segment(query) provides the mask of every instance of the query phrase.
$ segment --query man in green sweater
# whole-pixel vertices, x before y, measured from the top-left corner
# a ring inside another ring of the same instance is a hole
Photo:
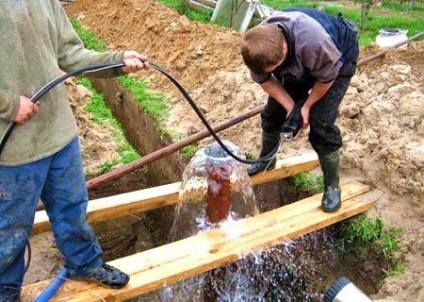
[[[107,265],[101,260],[102,250],[92,230],[85,221],[88,196],[84,177],[76,125],[69,103],[69,97],[64,84],[58,85],[42,98],[40,103],[32,104],[29,98],[39,89],[51,80],[61,75],[62,71],[69,71],[103,63],[124,62],[125,68],[105,70],[91,75],[98,77],[111,77],[133,72],[150,67],[146,57],[134,51],[97,53],[86,49],[75,32],[58,0],[5,0],[0,2],[0,136],[4,133],[8,124],[13,121],[18,124],[11,135],[0,157],[0,301],[18,301],[24,274],[24,252],[32,229],[37,202],[41,198],[49,216],[58,247],[65,257],[65,266],[71,278],[90,280],[109,287],[118,288],[125,286],[129,280],[129,276],[115,268]]]

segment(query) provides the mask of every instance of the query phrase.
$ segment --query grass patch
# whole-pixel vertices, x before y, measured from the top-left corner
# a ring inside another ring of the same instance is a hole
[[[316,194],[324,191],[323,182],[323,176],[318,174],[314,172],[307,172],[299,174],[295,175],[292,177],[290,179],[294,187],[298,193],[301,192],[307,192],[311,194]]]
[[[384,14],[386,15],[379,14],[378,9],[374,9],[372,8],[365,23],[363,31],[360,38],[360,44],[365,45],[374,43],[380,29],[385,28],[397,28],[408,29],[408,36],[412,36],[424,30],[424,17],[416,18],[412,18],[405,15],[406,14],[400,15],[398,11],[392,10],[390,15]],[[339,11],[348,19],[353,21],[357,24],[359,24],[360,16],[360,10],[347,9],[333,6],[325,6],[325,11],[334,16],[336,16]]]
[[[394,2],[390,2],[384,1],[381,7],[376,6],[372,6],[359,41],[361,45],[366,45],[374,43],[380,29],[385,28],[399,28],[408,29],[408,35],[412,36],[424,30],[424,16],[422,13],[424,10],[424,6],[419,3],[409,10],[408,3],[401,4]],[[297,0],[262,0],[261,3],[277,10],[296,6],[314,8],[320,6],[324,6],[324,11],[335,17],[341,11],[345,18],[353,21],[359,25],[361,13],[360,7],[351,8],[347,8],[338,3]],[[182,6],[179,4],[181,0],[156,0],[156,1],[173,8],[181,15],[186,15],[190,20],[205,23],[211,23],[212,12],[200,12],[193,9]]]
[[[386,273],[391,274],[401,272],[403,271],[403,260],[398,256],[400,251],[398,238],[402,233],[402,229],[386,229],[382,220],[378,217],[370,219],[364,213],[346,220],[338,224],[336,228],[336,245],[343,256],[345,253],[357,253],[361,250],[363,255],[359,255],[358,257],[368,257],[372,253],[376,254],[379,257],[384,257],[390,266]]]
[[[94,50],[99,52],[103,52],[105,51],[105,47],[103,42],[98,40],[96,37],[96,33],[92,31],[83,29],[79,23],[75,20],[71,20],[71,24],[72,24],[74,29],[80,38],[83,42],[85,47],[88,49]]]
[[[172,7],[174,9],[181,15],[186,15],[189,19],[193,21],[197,21],[206,24],[211,23],[210,21],[213,14],[213,11],[198,11],[189,7],[188,5],[181,5],[182,0],[155,0],[155,1],[164,5],[168,7]]]
[[[383,28],[399,28],[408,29],[408,35],[411,36],[424,30],[424,17],[422,14],[414,16],[410,16],[408,12],[403,8],[399,10],[399,6],[394,3],[384,5],[385,11],[383,14],[381,7],[372,6],[368,18],[365,22],[364,28],[359,41],[361,45],[367,45],[375,42],[375,39],[379,33],[379,30]],[[340,5],[324,2],[309,2],[294,0],[285,1],[275,0],[263,0],[260,2],[277,10],[297,6],[315,8],[319,6],[324,6],[324,11],[336,17],[339,12],[341,12],[345,18],[353,21],[358,25],[359,25],[361,13],[360,7],[356,8],[346,8]],[[416,7],[417,11],[421,10],[421,7]]]
[[[143,81],[137,78],[126,75],[119,77],[120,84],[127,88],[131,93],[134,100],[138,102],[141,108],[151,115],[154,119],[156,128],[160,128],[160,123],[166,121],[169,116],[169,101],[163,93],[153,93],[147,91],[147,84]]]
[[[126,138],[121,125],[114,117],[111,110],[104,101],[103,95],[98,93],[93,87],[89,79],[84,78],[80,79],[80,83],[89,89],[93,94],[92,100],[87,105],[84,109],[93,115],[93,121],[100,125],[110,125],[113,127],[112,134],[115,141],[120,145],[118,152],[120,158],[106,162],[100,167],[100,173],[105,173],[111,171],[111,168],[119,164],[127,164],[141,157],[129,143]]]
[[[181,154],[184,159],[189,160],[192,158],[199,149],[198,147],[193,145],[188,145],[190,146],[183,147],[180,151]]]
[[[400,3],[400,1],[383,1],[379,7],[377,6],[374,8],[379,9],[386,9],[395,10],[401,12],[405,12],[409,13],[414,12],[424,12],[424,2],[419,2],[415,1],[411,9],[409,2],[407,1]]]

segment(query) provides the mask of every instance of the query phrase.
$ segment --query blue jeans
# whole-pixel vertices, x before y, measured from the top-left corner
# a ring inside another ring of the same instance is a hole
[[[20,293],[24,272],[24,259],[25,249],[33,225],[37,202],[41,198],[44,204],[52,226],[57,246],[65,257],[65,267],[70,275],[77,275],[102,264],[101,256],[102,250],[91,228],[85,221],[88,198],[83,169],[78,138],[74,140],[57,153],[44,159],[24,165],[12,167],[0,166],[0,301],[7,301]]]

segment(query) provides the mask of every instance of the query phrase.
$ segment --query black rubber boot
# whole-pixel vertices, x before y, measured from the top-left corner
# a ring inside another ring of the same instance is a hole
[[[339,150],[335,151],[335,152],[325,155],[319,157],[321,168],[323,172],[324,184],[324,192],[322,200],[322,208],[324,212],[334,212],[338,210],[341,206],[341,192],[339,174]]]
[[[269,133],[262,131],[262,149],[260,154],[260,158],[261,157],[268,155],[278,144],[280,139],[280,134],[278,133]],[[248,175],[251,176],[255,175],[266,168],[269,162],[270,161],[265,161],[267,162],[263,162],[252,164],[248,164],[247,167]],[[276,157],[274,157],[271,162],[268,169],[272,169],[275,167],[276,161]]]
[[[114,289],[118,289],[124,287],[129,281],[129,276],[123,272],[105,263],[102,264],[102,265],[96,268],[90,270],[82,275],[77,277],[77,279],[82,279],[96,282],[100,285]]]

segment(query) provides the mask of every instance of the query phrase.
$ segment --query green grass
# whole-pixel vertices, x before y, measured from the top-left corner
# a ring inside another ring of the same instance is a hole
[[[405,1],[405,2],[401,4],[400,1],[383,1],[381,6],[379,7],[374,7],[377,9],[386,9],[395,10],[399,12],[406,12],[410,13],[419,12],[424,12],[424,2],[417,2],[416,0],[411,10],[409,7],[409,1]]]
[[[181,15],[186,15],[190,20],[195,21],[196,21],[207,24],[210,23],[211,18],[213,13],[213,11],[198,11],[187,7],[183,7],[179,4],[181,0],[156,0],[156,2],[160,3],[168,7],[172,7],[173,8]]]
[[[304,173],[298,174],[290,178],[294,187],[295,188],[297,192],[305,191],[310,193],[311,194],[316,194],[322,192],[323,192],[323,176],[313,172],[306,172]]]
[[[375,253],[378,257],[383,257],[389,262],[389,269],[386,273],[390,274],[400,272],[403,270],[403,260],[397,257],[397,253],[400,251],[398,239],[402,232],[402,230],[393,228],[391,229],[384,228],[384,222],[379,218],[377,217],[369,219],[365,214],[362,214],[346,220],[337,225],[336,234],[337,241],[336,244],[342,254],[353,252],[357,252],[365,249],[364,258],[368,257],[371,252]]]
[[[375,42],[375,39],[380,29],[385,28],[401,28],[409,30],[409,37],[424,30],[424,14],[422,14],[411,17],[407,12],[402,14],[400,12],[405,10],[399,10],[397,5],[393,4],[387,5],[384,14],[379,7],[373,6],[372,7],[364,26],[364,30],[361,35],[360,40],[360,45],[367,45]],[[297,6],[316,8],[321,5],[324,6],[324,11],[334,16],[341,12],[345,18],[353,21],[359,25],[361,13],[360,8],[345,8],[332,2],[311,2],[291,0],[292,1],[270,0],[262,0],[261,3],[279,10],[285,8]]]
[[[363,31],[360,38],[360,44],[365,45],[374,43],[380,29],[385,28],[397,28],[408,29],[408,36],[411,36],[424,30],[424,16],[417,18],[411,18],[404,15],[400,15],[399,12],[391,11],[391,15],[384,15],[378,14],[378,10],[372,10],[368,16],[368,20],[366,20]],[[325,11],[334,16],[336,16],[339,11],[344,15],[344,17],[359,24],[360,16],[361,12],[351,9],[342,8],[331,6],[325,6]]]
[[[105,51],[105,47],[103,42],[98,40],[96,37],[96,33],[89,30],[87,30],[83,29],[79,23],[75,20],[71,20],[73,27],[83,42],[85,47],[88,49],[94,50],[100,52],[101,52]]]
[[[147,90],[148,88],[146,83],[138,78],[132,77],[126,75],[119,77],[120,84],[127,88],[131,93],[133,99],[139,103],[140,107],[153,117],[155,124],[156,128],[160,129],[160,123],[166,121],[169,117],[169,99],[162,93],[154,93]]]
[[[190,146],[183,147],[180,151],[181,154],[184,159],[190,160],[195,154],[199,149],[198,147],[193,145],[188,145]]]
[[[368,18],[365,23],[364,30],[361,35],[360,40],[360,45],[366,45],[374,43],[380,29],[385,28],[398,28],[409,29],[408,37],[423,31],[424,31],[424,7],[421,3],[417,3],[412,10],[409,10],[407,3],[401,4],[394,2],[390,2],[384,1],[382,7],[372,6]],[[333,16],[337,16],[338,12],[342,12],[345,17],[359,24],[361,12],[359,6],[356,8],[346,8],[337,2],[289,0],[262,0],[261,3],[277,10],[298,6],[314,8],[320,6],[324,6],[324,10]],[[179,8],[179,0],[156,0],[156,1],[173,8],[180,14],[184,14],[191,20],[209,24],[213,12],[199,12],[193,9],[185,9],[185,14],[183,11],[184,9]]]
[[[113,166],[120,164],[127,164],[141,157],[129,143],[125,137],[122,127],[114,117],[110,108],[106,104],[104,100],[103,95],[98,93],[93,87],[89,79],[84,78],[80,79],[80,83],[89,89],[93,94],[92,100],[87,105],[84,109],[93,115],[93,121],[100,125],[110,125],[113,127],[112,134],[115,141],[120,145],[118,152],[120,158],[106,162],[102,165],[99,172],[104,173],[109,172]]]

